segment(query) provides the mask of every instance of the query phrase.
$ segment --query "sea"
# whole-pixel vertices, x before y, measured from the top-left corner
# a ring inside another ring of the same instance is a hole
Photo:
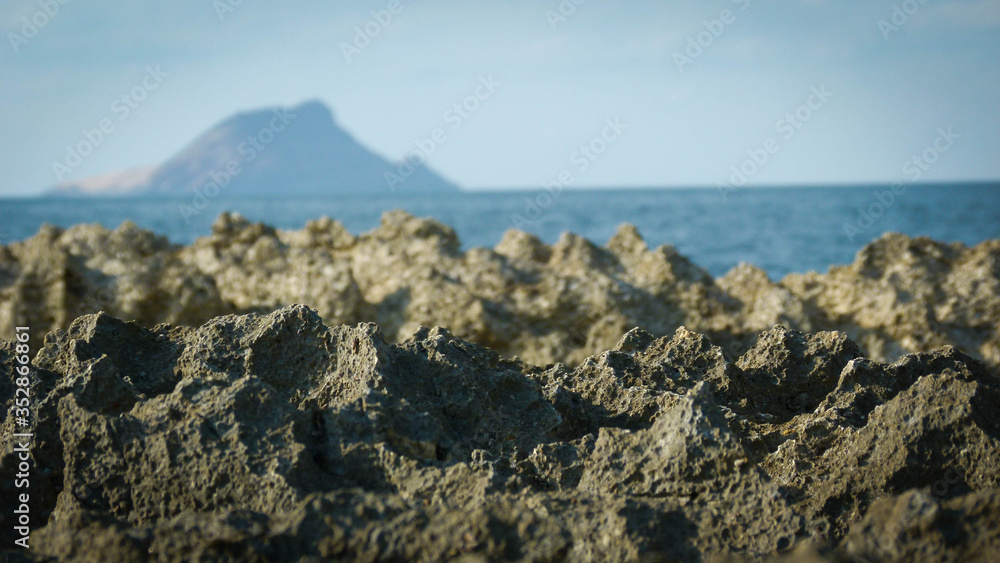
[[[284,229],[301,229],[307,221],[325,216],[339,220],[355,235],[376,228],[383,212],[399,208],[419,217],[431,217],[455,229],[464,248],[496,246],[507,229],[518,228],[553,244],[563,232],[572,232],[604,245],[621,223],[634,224],[651,248],[667,243],[717,277],[742,262],[758,265],[775,281],[791,272],[826,271],[832,266],[850,263],[861,248],[888,231],[970,245],[1000,237],[1000,183],[922,185],[905,187],[873,186],[746,188],[724,193],[716,189],[609,189],[472,191],[444,194],[393,193],[313,197],[277,196],[237,198],[224,193],[213,199],[115,198],[89,199],[60,199],[50,198],[0,199],[0,243],[5,244],[32,236],[45,223],[66,227],[79,223],[98,223],[112,229],[127,219],[184,245],[210,233],[213,220],[225,210]]]

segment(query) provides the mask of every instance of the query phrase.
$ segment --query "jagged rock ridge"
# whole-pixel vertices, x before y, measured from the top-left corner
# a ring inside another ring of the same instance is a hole
[[[753,560],[789,552],[797,560],[990,560],[1000,553],[1000,383],[981,363],[949,346],[887,364],[860,357],[858,346],[838,332],[806,334],[778,326],[762,333],[736,361],[706,337],[683,328],[659,339],[639,329],[630,330],[612,349],[586,359],[577,367],[527,365],[455,337],[445,328],[420,328],[405,341],[392,345],[373,324],[327,326],[314,310],[298,305],[262,315],[220,316],[197,328],[162,325],[149,329],[102,314],[84,316],[48,335],[34,359],[33,525],[32,550],[4,555],[29,560],[441,560],[465,556],[477,560],[581,561],[686,559],[725,555]],[[10,507],[17,456],[9,442],[0,454],[0,494]],[[0,366],[13,370],[13,346],[0,341]],[[9,513],[0,514],[3,549],[11,545]],[[3,379],[0,398],[7,414],[14,392]],[[15,421],[5,414],[2,431],[8,436]]]

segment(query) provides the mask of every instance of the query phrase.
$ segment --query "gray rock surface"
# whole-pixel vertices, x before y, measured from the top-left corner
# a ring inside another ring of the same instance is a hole
[[[34,359],[32,550],[12,551],[11,511],[0,512],[0,551],[12,561],[364,560],[567,561],[754,560],[783,556],[795,560],[991,560],[999,556],[1000,440],[1000,384],[983,363],[951,347],[905,356],[890,364],[864,358],[858,346],[842,333],[805,334],[778,325],[765,331],[736,359],[703,335],[681,328],[659,339],[640,329],[630,330],[609,350],[587,358],[576,367],[522,363],[438,328],[419,328],[395,344],[375,325],[326,323],[317,312],[299,304],[265,313],[216,317],[196,327],[161,324],[149,329],[102,313],[84,316],[49,334]],[[9,507],[16,462],[11,442],[0,451],[0,495]],[[412,240],[460,257],[447,231],[428,231]],[[0,383],[4,437],[12,430],[10,387]],[[0,342],[0,370],[14,369],[10,343]],[[602,253],[577,239],[566,244],[596,260]]]
[[[860,251],[853,265],[832,267],[828,273],[792,274],[775,283],[762,271],[744,263],[717,280],[666,245],[650,250],[634,227],[623,225],[604,247],[567,233],[549,247],[525,232],[509,231],[494,249],[473,248],[463,252],[452,228],[395,211],[386,213],[377,229],[354,237],[337,221],[325,218],[308,223],[301,231],[282,231],[226,213],[217,218],[212,234],[183,248],[127,222],[113,231],[88,224],[61,230],[47,226],[29,240],[0,247],[0,337],[10,339],[14,325],[31,326],[38,340],[50,330],[67,328],[79,315],[103,311],[149,328],[159,323],[198,326],[222,314],[265,313],[297,302],[315,308],[330,325],[376,322],[390,341],[402,342],[421,326],[444,326],[458,337],[540,366],[560,362],[573,366],[612,347],[626,331],[638,326],[656,336],[672,335],[679,326],[707,335],[733,356],[740,356],[761,332],[779,324],[804,332],[837,331],[846,334],[866,357],[882,362],[952,344],[998,371],[1000,361],[1000,239],[970,247],[888,233]],[[805,404],[782,406],[785,410],[811,407],[816,398],[803,389]]]

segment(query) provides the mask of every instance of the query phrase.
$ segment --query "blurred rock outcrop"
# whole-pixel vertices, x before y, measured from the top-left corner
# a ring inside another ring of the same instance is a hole
[[[742,264],[717,280],[666,245],[650,250],[634,228],[625,224],[603,248],[570,233],[549,247],[525,232],[509,231],[495,249],[474,248],[463,252],[452,228],[398,211],[385,213],[379,228],[355,237],[336,221],[324,217],[297,231],[282,231],[229,214],[219,216],[210,235],[185,248],[127,222],[112,232],[95,225],[78,225],[64,231],[47,226],[29,240],[0,247],[0,331],[10,340],[13,326],[32,326],[36,339],[52,329],[65,328],[79,315],[101,311],[151,328],[160,322],[197,326],[221,314],[269,312],[281,306],[303,304],[316,309],[329,324],[376,322],[391,341],[403,341],[420,326],[444,326],[456,336],[538,365],[561,362],[573,365],[614,345],[624,332],[638,326],[657,336],[671,335],[680,325],[710,336],[714,342],[738,357],[760,332],[778,324],[808,332],[837,330],[848,335],[868,358],[882,361],[951,344],[980,359],[996,372],[1000,357],[1000,239],[971,247],[888,233],[860,251],[854,263],[822,273],[793,274],[776,283],[755,267]]]

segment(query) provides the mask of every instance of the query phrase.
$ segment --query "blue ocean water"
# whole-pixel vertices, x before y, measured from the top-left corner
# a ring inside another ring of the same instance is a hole
[[[518,227],[552,244],[563,231],[574,232],[603,245],[621,223],[634,223],[651,247],[669,243],[717,277],[743,261],[758,265],[775,280],[791,272],[826,271],[830,265],[850,263],[858,250],[887,230],[971,244],[1000,236],[1000,184],[917,185],[895,195],[888,186],[850,187],[760,188],[738,190],[725,197],[716,189],[651,189],[567,190],[553,195],[543,190],[469,192],[436,196],[400,193],[300,198],[291,197],[235,198],[222,196],[206,202],[201,210],[180,208],[193,202],[167,199],[0,199],[0,243],[29,238],[44,222],[66,227],[80,222],[99,223],[112,229],[126,219],[166,236],[173,242],[188,243],[209,233],[212,221],[222,211],[236,211],[255,221],[262,221],[283,229],[299,229],[309,220],[325,215],[341,221],[354,234],[375,228],[383,211],[401,208],[415,215],[435,218],[455,228],[465,248],[495,245],[507,229]]]

